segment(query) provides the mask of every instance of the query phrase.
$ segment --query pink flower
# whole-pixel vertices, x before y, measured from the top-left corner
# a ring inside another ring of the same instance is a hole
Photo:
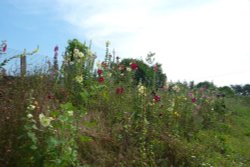
[[[103,70],[99,69],[98,68],[97,73],[99,76],[103,73]]]
[[[157,102],[161,101],[160,100],[160,96],[156,95],[155,95],[153,99]]]
[[[158,65],[156,64],[153,69],[154,69],[155,72],[159,71],[158,70]]]
[[[196,98],[194,97],[191,99],[192,103],[195,103],[196,102]]]
[[[54,52],[58,52],[59,48],[60,47],[56,46],[55,45]]]
[[[98,81],[99,83],[103,83],[104,81],[104,77],[100,76],[102,77],[99,77]]]
[[[6,52],[7,50],[7,44],[4,44],[2,50],[2,52]]]

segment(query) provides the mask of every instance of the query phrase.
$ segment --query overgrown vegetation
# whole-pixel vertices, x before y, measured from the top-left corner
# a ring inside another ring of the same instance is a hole
[[[189,166],[194,167],[205,166],[250,166],[250,160],[250,114],[249,97],[237,96],[230,87],[218,88],[211,83],[207,82],[197,84],[173,83],[167,81],[160,64],[154,62],[154,53],[149,53],[145,62],[141,60],[131,59],[120,60],[109,53],[109,43],[106,44],[106,53],[104,61],[96,63],[98,68],[94,68],[95,56],[86,45],[74,39],[69,41],[62,67],[58,68],[57,60],[54,61],[54,66],[45,71],[38,71],[31,75],[20,77],[1,76],[0,83],[1,102],[0,107],[2,112],[0,118],[0,166],[34,167],[104,166],[129,166],[150,166]],[[55,48],[56,54],[59,48]]]

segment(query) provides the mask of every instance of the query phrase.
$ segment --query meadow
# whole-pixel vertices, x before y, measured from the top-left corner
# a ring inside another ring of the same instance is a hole
[[[233,90],[225,91],[208,82],[197,84],[192,83],[169,82],[161,69],[161,65],[154,61],[154,53],[148,54],[145,60],[129,59],[120,59],[109,54],[109,46],[107,42],[105,59],[101,62],[95,62],[96,57],[86,45],[73,40],[66,49],[62,66],[59,68],[56,56],[53,65],[38,69],[24,76],[7,76],[2,74],[0,80],[0,96],[1,100],[0,107],[1,111],[0,120],[0,166],[7,167],[113,167],[152,167],[156,166],[163,167],[233,167],[250,166],[250,96],[237,95]],[[0,65],[2,69],[7,61]]]

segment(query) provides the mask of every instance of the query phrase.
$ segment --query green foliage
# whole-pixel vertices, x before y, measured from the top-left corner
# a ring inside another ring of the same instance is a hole
[[[232,94],[232,90],[228,87],[218,88],[210,82],[203,82],[196,85],[184,83],[166,83],[166,78],[161,69],[161,65],[154,62],[154,53],[149,53],[146,58],[147,64],[140,60],[134,59],[124,59],[120,62],[110,55],[108,47],[111,43],[106,42],[106,56],[103,62],[97,64],[97,71],[93,71],[94,56],[88,47],[75,39],[69,41],[62,68],[59,73],[60,77],[55,80],[49,72],[45,74],[37,73],[33,76],[15,81],[11,88],[5,89],[10,92],[8,98],[16,100],[1,103],[0,107],[4,109],[5,113],[12,113],[5,111],[9,102],[17,107],[11,119],[15,120],[23,119],[19,121],[12,121],[11,127],[6,130],[1,127],[9,127],[4,124],[0,124],[2,134],[7,134],[15,127],[18,133],[13,133],[20,141],[16,147],[11,147],[12,152],[8,154],[3,148],[3,157],[10,157],[4,165],[9,166],[32,166],[49,167],[60,166],[64,167],[73,166],[157,166],[249,166],[250,149],[249,140],[249,97],[227,96]],[[11,138],[6,142],[0,142],[1,146],[7,143],[15,143],[15,139]],[[218,96],[218,92],[225,93],[226,97]],[[11,92],[15,88],[16,93]]]
[[[148,65],[141,60],[127,59],[123,59],[120,63],[126,66],[129,66],[131,62],[136,62],[134,63],[138,64],[138,70],[136,70],[135,75],[135,83],[137,86],[140,82],[145,85],[151,87],[155,84],[156,87],[159,88],[164,86],[166,80],[166,76],[163,72],[161,68],[161,64],[156,64],[155,66],[157,66],[157,71],[154,70],[154,66],[151,66]]]
[[[237,95],[248,96],[250,96],[250,84],[247,84],[243,85],[231,85],[232,89],[234,90]]]

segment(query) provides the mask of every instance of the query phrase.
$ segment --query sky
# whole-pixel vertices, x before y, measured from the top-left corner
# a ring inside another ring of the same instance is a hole
[[[30,51],[34,49],[39,45],[39,54],[44,55],[53,56],[53,47],[58,44],[61,54],[64,51],[68,40],[76,38],[83,42],[87,42],[92,41],[91,50],[97,54],[99,60],[103,60],[105,52],[105,43],[107,40],[111,41],[110,50],[116,49],[116,56],[123,58],[136,58],[145,60],[147,54],[150,52],[156,53],[156,62],[162,64],[163,71],[167,76],[169,81],[195,81],[195,83],[206,81],[210,81],[219,86],[250,83],[250,0],[129,0],[0,0],[0,40],[8,40],[8,49],[22,52],[25,48]]]

